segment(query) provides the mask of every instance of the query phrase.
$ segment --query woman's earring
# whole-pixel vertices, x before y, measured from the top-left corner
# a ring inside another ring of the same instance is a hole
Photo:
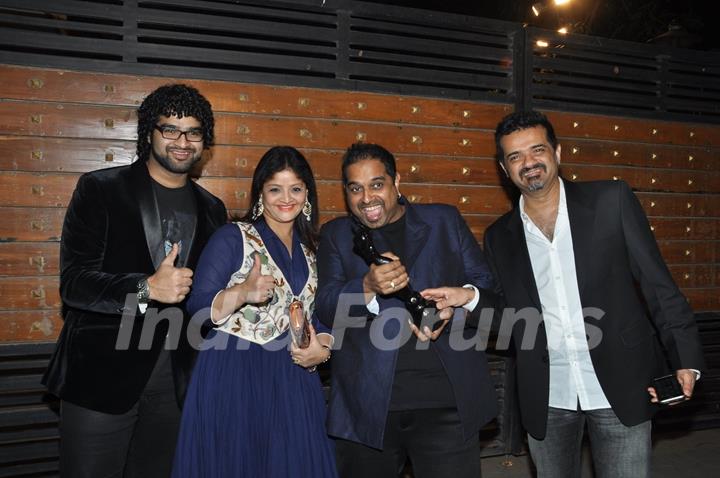
[[[306,197],[306,199],[302,209],[302,213],[305,217],[307,221],[310,221],[311,219],[312,210],[312,206]]]
[[[252,218],[254,222],[256,220],[263,214],[264,210],[264,207],[262,201],[262,196],[260,196],[258,200],[258,201],[253,208],[252,214]]]

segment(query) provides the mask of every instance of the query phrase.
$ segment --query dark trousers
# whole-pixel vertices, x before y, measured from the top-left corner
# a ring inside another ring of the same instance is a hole
[[[162,478],[170,476],[180,420],[180,413],[171,379],[166,375],[172,372],[163,366],[163,370],[157,370],[138,402],[127,412],[119,415],[103,413],[78,406],[66,401],[61,402],[60,429],[60,474],[62,478],[129,478],[142,477]]]
[[[481,478],[479,439],[477,433],[465,441],[461,423],[456,408],[444,408],[389,412],[384,434],[383,451],[345,440],[336,440],[336,448],[339,473],[341,478],[397,478],[409,456],[415,478]]]

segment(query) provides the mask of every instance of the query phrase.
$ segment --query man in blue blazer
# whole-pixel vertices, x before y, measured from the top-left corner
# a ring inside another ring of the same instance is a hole
[[[400,180],[393,155],[378,144],[355,144],[347,150],[342,163],[343,184],[351,217],[338,218],[323,226],[318,253],[319,280],[316,307],[320,320],[333,329],[336,340],[332,364],[332,381],[328,422],[329,434],[337,438],[338,465],[341,477],[395,478],[409,457],[416,477],[480,477],[479,429],[496,415],[496,397],[481,344],[463,342],[463,336],[476,334],[477,319],[492,281],[483,253],[457,209],[444,205],[410,205],[399,193]],[[409,284],[443,308],[443,327],[433,331],[426,325],[420,330],[410,322],[403,302],[394,295]],[[384,265],[368,265],[353,249],[354,220],[358,220],[370,229],[377,252],[394,260]]]
[[[658,407],[652,380],[666,372],[662,344],[674,376],[688,399],[704,363],[693,312],[675,284],[663,260],[639,201],[623,181],[569,182],[559,176],[561,149],[549,120],[538,112],[515,112],[502,120],[495,133],[499,164],[522,195],[516,208],[487,228],[484,249],[506,307],[523,312],[524,320],[504,321],[501,327],[511,325],[517,358],[517,382],[520,410],[539,478],[579,478],[583,429],[587,422],[596,475],[617,478],[641,478],[649,475],[651,417]]]

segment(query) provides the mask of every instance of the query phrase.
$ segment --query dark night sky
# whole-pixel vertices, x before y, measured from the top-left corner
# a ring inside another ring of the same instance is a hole
[[[537,0],[365,0],[376,3],[393,4],[525,23],[544,28],[556,29],[559,24],[570,24],[575,32],[615,39],[639,42],[643,42],[667,32],[671,22],[676,21],[687,31],[687,38],[691,43],[683,46],[695,49],[720,51],[720,36],[717,32],[713,6],[717,0],[572,0],[570,4],[562,7],[557,7],[540,17],[533,17],[530,6]]]

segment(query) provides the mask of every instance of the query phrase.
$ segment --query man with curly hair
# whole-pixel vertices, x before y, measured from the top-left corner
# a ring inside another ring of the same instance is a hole
[[[226,221],[227,213],[223,202],[190,180],[188,174],[214,140],[214,121],[210,103],[193,87],[177,84],[159,87],[144,100],[138,111],[137,161],[129,165],[95,171],[81,175],[65,216],[60,249],[60,291],[63,302],[64,325],[44,379],[49,391],[61,398],[60,427],[60,465],[62,477],[169,477],[179,422],[180,410],[192,364],[193,350],[187,339],[187,317],[181,308],[192,285],[193,268],[203,247],[212,232]]]

